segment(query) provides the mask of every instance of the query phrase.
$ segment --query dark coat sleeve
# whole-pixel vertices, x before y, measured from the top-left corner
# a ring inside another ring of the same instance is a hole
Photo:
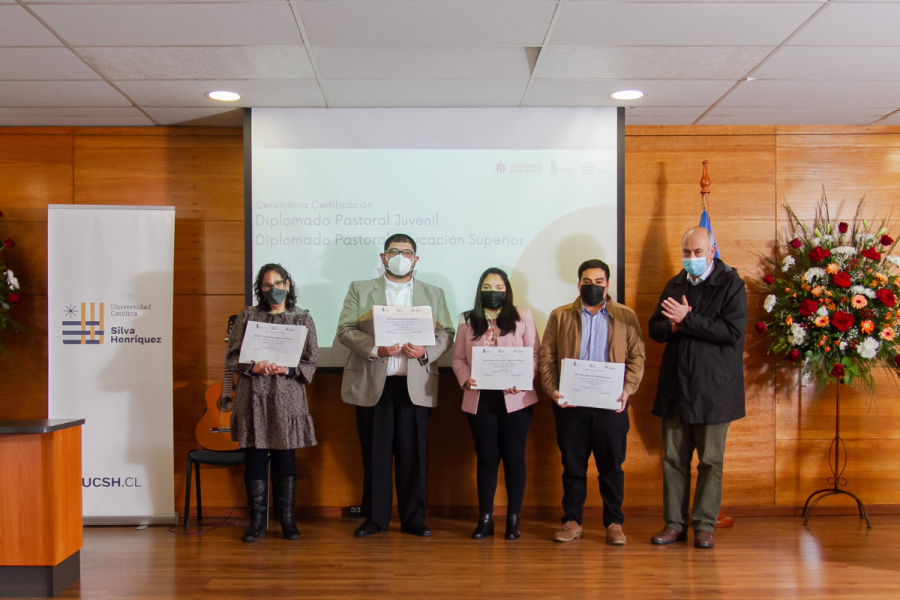
[[[748,316],[746,289],[743,281],[735,276],[728,285],[727,297],[720,313],[717,317],[710,317],[697,314],[692,311],[687,314],[681,323],[680,328],[686,334],[709,343],[725,346],[732,346],[740,342],[745,332]]]
[[[672,282],[669,282],[660,297],[657,305],[649,321],[649,336],[656,342],[665,344],[672,340],[677,333],[672,332],[671,322],[662,313],[662,302],[671,295]]]

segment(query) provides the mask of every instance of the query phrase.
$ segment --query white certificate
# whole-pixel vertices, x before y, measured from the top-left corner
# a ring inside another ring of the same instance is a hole
[[[373,307],[373,317],[376,345],[380,347],[388,347],[397,344],[403,345],[408,343],[419,346],[430,346],[435,344],[434,323],[430,306],[417,306],[413,307],[397,306],[377,306]]]
[[[472,347],[471,378],[477,382],[474,389],[485,390],[505,390],[515,387],[519,390],[533,390],[534,364],[534,349],[530,347]]]
[[[588,361],[571,359],[563,359],[559,393],[563,396],[562,402],[571,405],[617,410],[621,408],[619,400],[623,391],[625,370],[625,364]]]
[[[283,367],[298,367],[306,339],[308,330],[306,326],[286,325],[249,321],[244,335],[239,358],[239,363],[244,363],[268,361]]]

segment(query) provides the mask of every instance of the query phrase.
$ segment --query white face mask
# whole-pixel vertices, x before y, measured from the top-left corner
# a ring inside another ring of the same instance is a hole
[[[398,254],[390,259],[387,265],[387,269],[391,275],[398,277],[405,277],[410,271],[412,267],[412,261],[401,254]]]

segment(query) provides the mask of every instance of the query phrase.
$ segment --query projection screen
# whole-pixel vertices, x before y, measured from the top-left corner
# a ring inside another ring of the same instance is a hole
[[[415,277],[443,288],[453,318],[473,305],[479,276],[487,267],[500,267],[509,273],[517,305],[531,307],[540,333],[552,309],[576,299],[577,266],[588,258],[599,258],[611,265],[611,296],[623,300],[624,168],[624,108],[518,108],[424,109],[246,109],[245,116],[245,285],[247,304],[253,303],[252,282],[259,267],[270,262],[282,264],[296,281],[298,305],[309,310],[317,326],[321,367],[343,367],[347,353],[334,341],[341,306],[351,281],[378,277],[384,239],[394,233],[406,233],[416,240],[420,259]]]

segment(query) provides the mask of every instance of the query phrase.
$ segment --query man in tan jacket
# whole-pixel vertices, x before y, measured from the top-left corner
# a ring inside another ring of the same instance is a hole
[[[607,292],[610,269],[607,264],[597,258],[583,262],[578,271],[580,297],[573,303],[556,308],[551,314],[543,336],[539,364],[543,389],[552,397],[558,441],[563,465],[563,527],[555,536],[555,541],[568,542],[582,537],[582,515],[587,492],[587,472],[589,457],[593,453],[599,475],[599,487],[603,502],[603,516],[607,544],[624,546],[626,539],[621,527],[624,519],[621,509],[624,497],[624,473],[621,467],[625,459],[627,435],[630,425],[627,409],[628,398],[636,392],[643,375],[645,356],[643,337],[638,320],[633,310],[610,299]],[[559,390],[561,363],[566,358],[590,361],[625,363],[624,390],[619,400],[622,408],[615,410],[567,405]]]

